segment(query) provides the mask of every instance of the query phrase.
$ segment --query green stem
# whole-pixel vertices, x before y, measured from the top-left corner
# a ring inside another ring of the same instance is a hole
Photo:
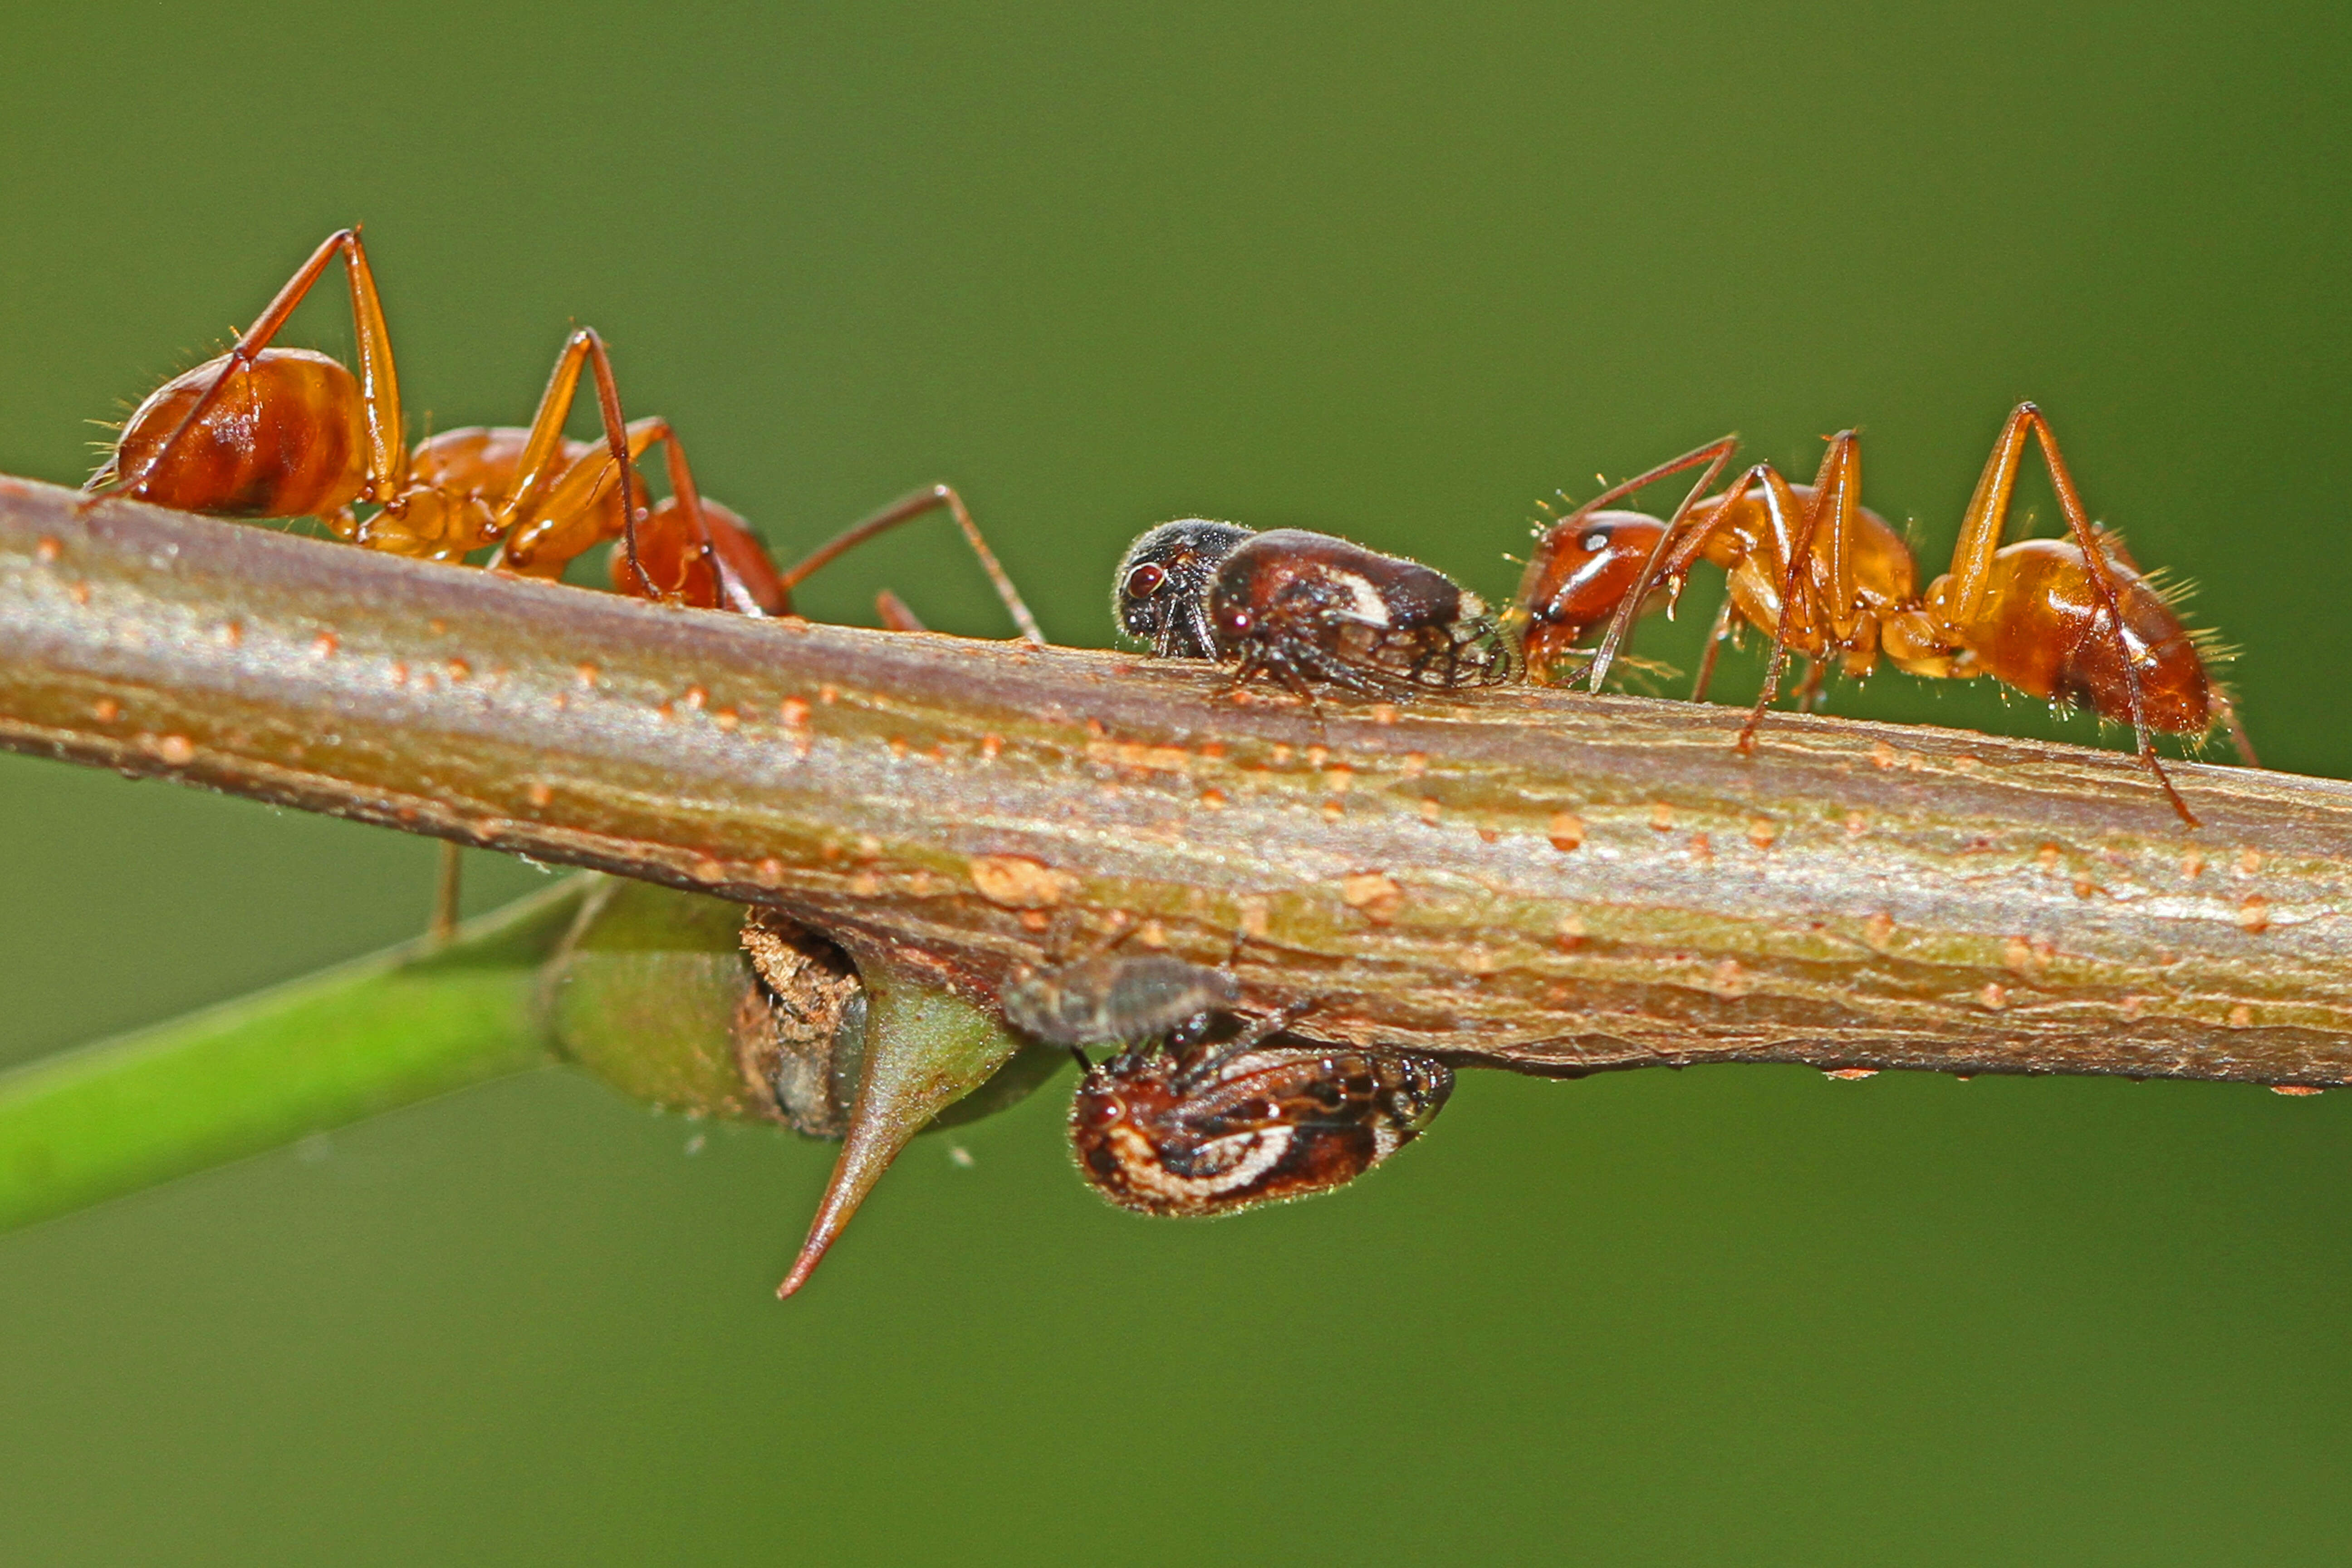
[[[470,923],[449,943],[415,942],[131,1035],[37,1060],[0,1077],[0,1230],[15,1228],[499,1076],[528,1070],[550,1059],[533,1013],[540,967],[566,931],[593,877],[576,877]]]

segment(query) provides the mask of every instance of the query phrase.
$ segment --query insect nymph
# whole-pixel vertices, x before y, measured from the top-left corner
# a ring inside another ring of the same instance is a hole
[[[1500,683],[1517,674],[1517,658],[1481,600],[1432,568],[1330,535],[1288,529],[1253,533],[1235,525],[1185,519],[1148,531],[1132,545],[1120,568],[1114,605],[1122,631],[1151,641],[1155,655],[1209,658],[1235,664],[1235,684],[1269,677],[1303,698],[1313,681],[1377,698]]]
[[[1160,954],[1112,955],[1102,954],[1048,969],[1007,984],[1000,997],[1008,1022],[1020,1032],[1050,1044],[1074,1046],[1166,1036],[1193,1018],[1237,1001],[1238,988],[1229,973]]]
[[[1082,1171],[1107,1200],[1122,1207],[1158,1215],[1208,1216],[1336,1190],[1386,1160],[1428,1125],[1451,1094],[1454,1075],[1444,1062],[1418,1053],[1373,1053],[1280,1033],[1252,1039],[1252,1030],[1222,1043],[1188,1026],[1167,1042],[1130,1047],[1089,1069],[1074,1098],[1070,1126],[1074,1152]]]
[[[1092,957],[1014,982],[1003,994],[1008,1021],[1036,1038],[1075,1046],[1117,1039],[1134,1041],[1102,1063],[1087,1063],[1070,1115],[1071,1143],[1081,1171],[1108,1202],[1146,1214],[1189,1216],[1215,1215],[1337,1189],[1385,1160],[1429,1124],[1453,1089],[1452,1071],[1440,1060],[1419,1053],[1370,1051],[1320,1042],[1287,1032],[1296,1010],[1246,1022],[1227,1010],[1238,992],[1231,974],[1163,954]]]

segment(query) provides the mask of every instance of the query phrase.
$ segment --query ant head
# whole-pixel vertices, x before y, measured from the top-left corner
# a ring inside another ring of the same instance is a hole
[[[1118,626],[1124,635],[1149,643],[1156,656],[1210,658],[1214,651],[1205,643],[1202,605],[1218,566],[1253,531],[1238,525],[1201,519],[1186,519],[1165,523],[1139,537],[1126,553],[1116,574],[1113,609]]]
[[[1523,575],[1518,607],[1538,628],[1533,635],[1563,652],[1587,632],[1606,623],[1627,595],[1633,592],[1654,547],[1666,530],[1663,521],[1640,512],[1600,511],[1564,520],[1542,535]]]

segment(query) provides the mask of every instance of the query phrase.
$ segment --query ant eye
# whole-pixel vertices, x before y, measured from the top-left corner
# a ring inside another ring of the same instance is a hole
[[[1162,568],[1155,564],[1147,563],[1137,566],[1130,572],[1123,586],[1123,592],[1126,596],[1137,599],[1147,598],[1156,592],[1166,581],[1166,574]]]
[[[1588,552],[1595,552],[1605,547],[1610,541],[1610,534],[1604,530],[1595,529],[1583,535],[1580,542],[1580,547]]]

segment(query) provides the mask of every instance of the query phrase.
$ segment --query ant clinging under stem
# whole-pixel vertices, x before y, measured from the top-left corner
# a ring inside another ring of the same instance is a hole
[[[1673,601],[1701,558],[1726,568],[1730,590],[1699,677],[1703,692],[1716,645],[1737,618],[1773,639],[1765,684],[1738,742],[1749,751],[1790,648],[1811,660],[1808,690],[1832,657],[1851,675],[1867,674],[1882,655],[1909,674],[1957,679],[1982,676],[2054,703],[2086,705],[2103,719],[2132,725],[2137,754],[2183,822],[2198,825],[2153,748],[2155,731],[2198,738],[2221,724],[2248,765],[2259,765],[2226,692],[2209,672],[2200,637],[2182,626],[2168,593],[2141,573],[2114,535],[2092,523],[2045,416],[2030,402],[2011,411],[1968,505],[1949,569],[1920,593],[1910,552],[1889,526],[1860,504],[1860,440],[1852,429],[1832,437],[1813,485],[1791,485],[1767,463],[1750,467],[1719,497],[1696,499],[1729,458],[1729,437],[1605,490],[1545,531],[1525,574],[1515,616],[1526,623],[1532,679],[1552,680],[1569,646],[1605,621],[1607,628],[1585,671],[1595,691],[1656,584]],[[2071,537],[2001,542],[2029,437],[2040,448]],[[1664,477],[1704,465],[1703,480],[1666,523],[1596,525],[1602,508]]]

